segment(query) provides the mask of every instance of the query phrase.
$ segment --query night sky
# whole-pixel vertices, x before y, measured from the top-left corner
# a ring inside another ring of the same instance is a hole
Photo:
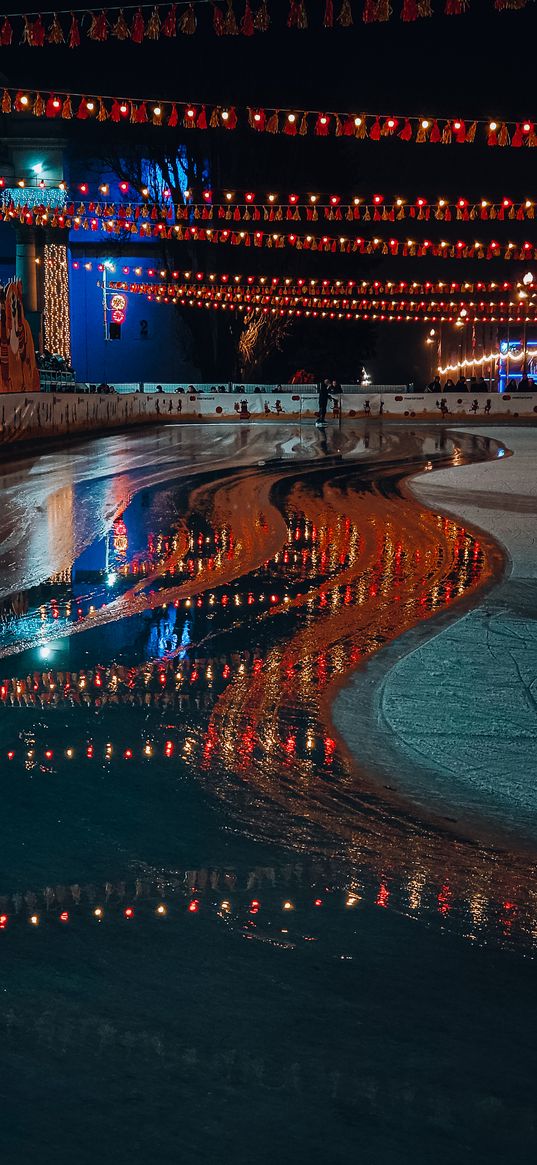
[[[287,0],[268,0],[273,23],[269,33],[252,37],[216,37],[212,31],[210,5],[197,5],[198,30],[194,36],[136,44],[111,41],[103,45],[83,39],[80,49],[14,47],[0,50],[3,77],[13,86],[208,103],[378,112],[383,114],[519,120],[535,116],[535,77],[531,51],[536,23],[533,3],[523,11],[495,13],[490,0],[472,0],[472,12],[458,17],[437,16],[406,25],[394,16],[388,24],[364,25],[360,18],[361,5],[353,0],[354,26],[351,30],[321,28],[324,0],[305,0],[311,26],[306,32],[286,29]],[[257,135],[247,130],[203,134],[213,174],[222,185],[237,189],[327,192],[428,198],[533,197],[537,150],[491,149],[484,145],[420,145],[385,139],[379,143],[351,139]],[[220,247],[211,249],[210,269],[351,278],[414,279],[512,279],[521,276],[521,266],[513,263],[295,254],[289,250],[253,252]],[[344,364],[355,345],[367,355],[376,346],[376,380],[409,380],[426,374],[424,328],[417,324],[372,326],[350,323],[325,325],[321,347],[341,352]],[[80,167],[117,129],[69,122],[61,130],[76,137]],[[455,223],[450,228],[433,222],[412,226],[413,237],[476,238],[474,224]],[[316,344],[311,331],[322,328],[306,321],[295,329],[282,363],[291,365]],[[478,224],[480,238],[534,239],[534,224],[498,224]],[[170,141],[191,140],[192,132],[124,127],[125,139],[169,135]],[[408,222],[388,227],[391,234],[409,235]],[[5,119],[2,129],[14,133],[12,119]],[[25,5],[14,3],[8,11],[26,11]],[[239,18],[245,5],[237,0],[235,10]],[[177,265],[187,260],[178,246]]]

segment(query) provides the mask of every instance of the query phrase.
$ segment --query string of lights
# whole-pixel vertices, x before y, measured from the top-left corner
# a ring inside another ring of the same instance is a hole
[[[366,310],[344,308],[342,304],[324,307],[320,304],[316,307],[288,306],[281,303],[270,306],[254,302],[241,302],[191,296],[169,295],[156,295],[146,294],[147,301],[165,304],[176,304],[182,307],[213,310],[246,312],[255,308],[266,314],[319,320],[369,320],[375,322],[415,322],[420,323],[433,322],[459,323],[460,317],[459,312],[443,313],[439,307],[425,306],[423,310],[417,305],[393,310],[388,302],[382,309],[380,302],[376,309],[372,303]],[[467,312],[464,323],[514,323],[533,322],[535,317],[504,314],[499,307],[495,312]]]
[[[260,133],[283,134],[287,136],[352,137],[357,140],[411,142],[449,145],[472,144],[477,140],[490,146],[537,147],[536,123],[527,119],[516,121],[451,116],[440,120],[432,116],[349,112],[305,109],[212,106],[144,97],[119,98],[108,95],[91,95],[60,90],[50,91],[5,87],[0,102],[0,114],[5,115],[32,115],[38,118],[104,122],[109,121],[117,125],[131,124],[203,130],[223,129],[229,132],[244,128]]]
[[[367,280],[331,279],[318,277],[278,276],[257,275],[241,273],[211,273],[184,271],[174,269],[121,265],[121,272],[125,275],[133,274],[140,276],[144,274],[149,278],[158,277],[166,281],[175,280],[196,281],[197,283],[244,284],[263,287],[284,285],[299,293],[306,287],[317,287],[329,292],[354,294],[372,291],[376,293],[449,294],[457,293],[490,292],[504,293],[515,289],[517,284],[506,281],[497,282],[467,281],[462,282],[448,281],[437,281]],[[74,260],[72,264],[73,270],[93,271],[94,263],[90,260],[84,261]],[[124,285],[112,281],[109,286],[122,290]],[[104,268],[104,264],[100,262],[94,265],[101,272]],[[109,269],[115,271],[118,267],[113,263]]]
[[[442,375],[454,372],[458,372],[460,368],[467,368],[477,366],[483,366],[497,361],[499,356],[497,351],[480,357],[462,359],[455,364],[449,364],[442,367],[438,366],[438,372]],[[510,350],[509,355],[509,363],[521,363],[527,359],[532,353],[524,348],[520,350]]]
[[[201,300],[237,305],[334,309],[400,311],[409,310],[428,314],[431,310],[448,314],[448,318],[461,318],[469,322],[478,315],[482,318],[508,311],[513,320],[533,319],[537,304],[518,300],[511,303],[505,300],[477,301],[470,300],[458,301],[393,297],[386,299],[380,299],[374,295],[364,295],[355,289],[352,298],[344,292],[328,293],[321,288],[293,290],[285,285],[281,288],[270,286],[264,288],[224,284],[139,284],[114,281],[113,289],[132,294],[139,294],[167,302]]]
[[[112,40],[140,45],[145,41],[153,42],[180,34],[191,36],[198,30],[198,11],[210,9],[211,17],[201,27],[219,37],[234,36],[250,37],[268,32],[273,23],[274,10],[270,0],[261,0],[253,9],[250,0],[243,0],[236,15],[232,0],[226,0],[225,9],[211,0],[189,0],[183,3],[159,4],[131,4],[116,6],[73,8],[67,12],[41,9],[38,14],[14,12],[6,14],[0,27],[0,46],[9,47],[14,43],[36,48],[52,45],[77,49],[84,40],[102,43]],[[352,0],[341,0],[336,12],[332,0],[318,0],[313,6],[313,28],[321,30],[352,29],[354,22]],[[280,4],[277,10],[278,28],[304,32],[311,26],[313,0],[289,0],[287,12]],[[394,16],[394,8],[385,0],[354,0],[354,11],[362,24],[385,23]],[[418,4],[417,0],[403,0],[397,14],[403,22],[412,22],[434,15],[430,4]],[[446,16],[462,15],[469,9],[466,0],[444,0],[443,11]],[[516,6],[494,0],[491,11]],[[516,9],[524,8],[527,0],[517,0]],[[130,24],[125,14],[133,13]]]
[[[44,305],[44,323],[45,345],[49,351],[59,355],[70,365],[71,361],[71,347],[69,297],[69,267],[67,255],[67,245],[62,243],[47,243],[44,248],[44,280],[45,284]]]
[[[87,218],[77,215],[72,216],[65,214],[53,215],[30,208],[27,212],[0,211],[0,221],[19,221],[26,225],[89,231],[100,231],[117,236],[125,234],[181,241],[279,249],[290,247],[298,251],[363,255],[380,254],[395,257],[490,260],[497,259],[527,262],[537,258],[537,244],[527,241],[521,242],[442,241],[403,239],[397,238],[300,235],[294,233],[220,229],[192,226],[166,225],[162,222],[130,222],[126,219],[106,216]]]
[[[125,213],[127,217],[164,210],[179,219],[191,216],[208,220],[215,217],[238,221],[300,221],[318,221],[320,216],[329,221],[428,221],[433,217],[438,221],[522,221],[535,219],[535,200],[530,198],[516,199],[506,196],[471,199],[467,197],[428,199],[421,195],[410,198],[384,194],[356,195],[309,193],[267,193],[260,195],[248,190],[242,192],[206,189],[184,191],[184,202],[173,205],[171,189],[165,187],[153,197],[147,186],[120,181],[117,190],[129,202],[112,200],[106,203],[106,213]],[[73,201],[67,210],[71,214],[99,213],[100,200],[110,194],[110,182],[101,182],[95,185],[93,197],[88,200],[91,183],[84,181],[71,188],[64,182],[48,183],[45,179],[9,178],[2,176],[0,180],[0,189],[4,190],[2,200],[6,209],[24,207],[24,196],[35,206],[39,206],[39,197],[48,210],[65,211],[66,195],[82,194],[83,199],[76,205]],[[133,194],[139,195],[140,203],[133,204]],[[58,192],[58,203],[54,203],[54,191]],[[17,192],[26,190],[26,196]]]

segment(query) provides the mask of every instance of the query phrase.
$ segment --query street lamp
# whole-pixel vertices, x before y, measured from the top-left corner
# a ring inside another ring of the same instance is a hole
[[[433,378],[436,374],[438,370],[435,366],[435,362],[433,346],[436,340],[436,330],[433,328],[431,328],[426,338],[425,343],[431,348],[431,352],[430,371]]]

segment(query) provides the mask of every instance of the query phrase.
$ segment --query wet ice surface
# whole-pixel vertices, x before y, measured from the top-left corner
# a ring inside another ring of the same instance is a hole
[[[369,1162],[492,1161],[534,1159],[535,1009],[532,964],[535,879],[529,856],[493,850],[397,804],[341,750],[329,720],[333,689],[357,664],[422,620],[476,595],[497,568],[493,550],[455,520],[440,518],[398,495],[397,480],[408,465],[495,456],[495,445],[476,439],[359,425],[321,435],[312,428],[179,428],[93,442],[5,468],[3,484],[0,750],[2,782],[0,908],[3,1161],[144,1162],[345,1162],[361,1155]]]
[[[506,823],[537,841],[537,585],[531,581],[507,584],[480,608],[401,661],[387,676],[380,697],[380,712],[384,725],[394,734],[399,745],[415,763],[414,775],[422,774],[421,797],[440,797],[444,804],[457,805],[457,813],[463,817],[470,812],[491,815],[500,826]],[[431,771],[439,776],[431,781]]]

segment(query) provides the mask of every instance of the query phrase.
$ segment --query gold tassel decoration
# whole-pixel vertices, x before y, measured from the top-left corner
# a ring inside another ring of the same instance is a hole
[[[261,0],[261,3],[254,17],[254,27],[256,31],[264,33],[268,31],[270,24],[270,16],[269,14],[266,0]]]
[[[180,32],[185,35],[194,35],[197,28],[197,20],[193,6],[189,4],[186,10],[179,19],[178,26]]]
[[[353,24],[352,10],[350,0],[343,0],[339,14],[337,18],[337,23],[343,28],[350,28]]]
[[[161,22],[159,13],[157,7],[154,7],[146,26],[145,35],[147,39],[154,40],[160,39]]]
[[[239,30],[233,6],[233,0],[226,0],[227,6],[227,10],[224,19],[224,34],[234,36],[239,35]]]

